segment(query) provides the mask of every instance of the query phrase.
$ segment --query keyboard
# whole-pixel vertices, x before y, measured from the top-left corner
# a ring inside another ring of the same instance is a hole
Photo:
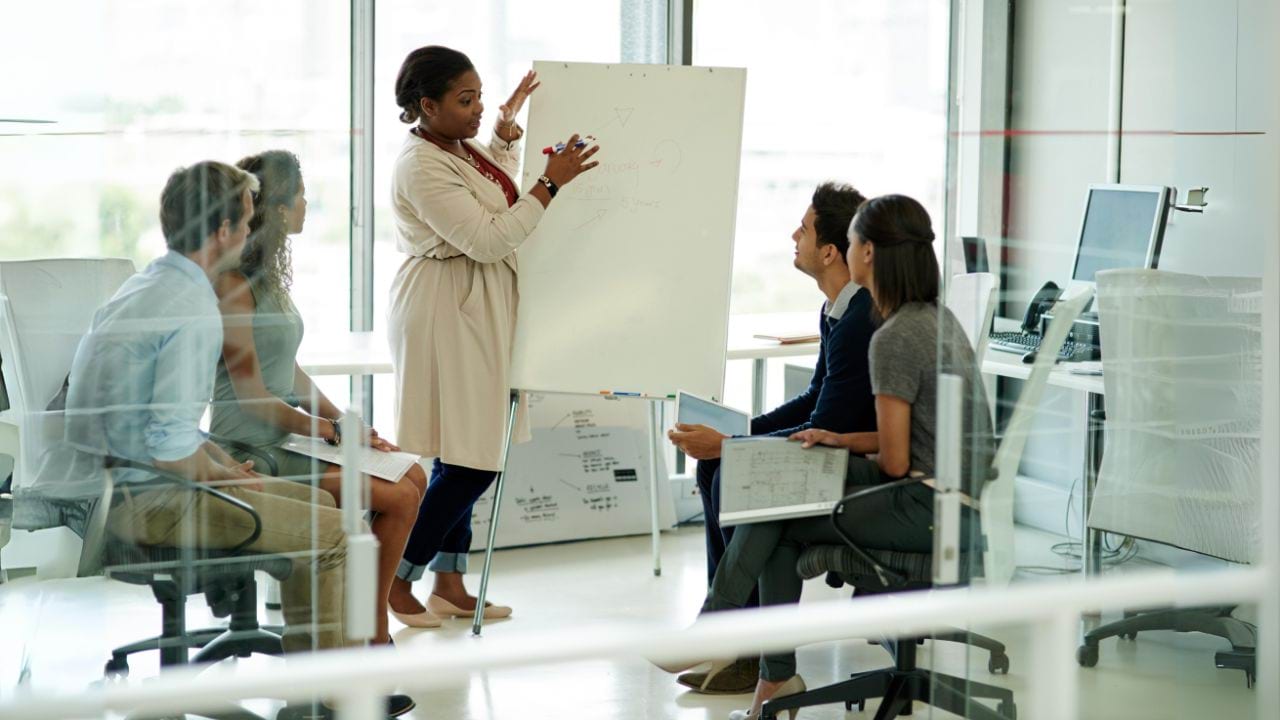
[[[997,332],[992,331],[990,335],[989,347],[1005,351],[1023,354],[1038,351],[1043,337],[1037,333],[1030,333],[1023,331]],[[1060,361],[1070,361],[1078,357],[1078,353],[1084,351],[1084,347],[1078,348],[1075,342],[1067,340],[1057,355]]]

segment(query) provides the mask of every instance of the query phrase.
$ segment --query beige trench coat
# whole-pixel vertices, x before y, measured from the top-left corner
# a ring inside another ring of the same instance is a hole
[[[409,132],[395,165],[392,190],[398,249],[409,255],[397,273],[391,289],[387,331],[396,373],[396,442],[406,450],[452,464],[483,470],[499,470],[510,402],[509,373],[518,302],[516,250],[534,229],[545,209],[537,199],[526,193],[509,209],[502,190],[464,160]],[[508,144],[495,136],[487,148],[469,141],[468,146],[506,171],[518,188],[519,143]],[[521,443],[529,438],[526,405],[522,398],[513,440]]]

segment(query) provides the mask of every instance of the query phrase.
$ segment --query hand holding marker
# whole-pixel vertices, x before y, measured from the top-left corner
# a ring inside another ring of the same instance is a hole
[[[558,190],[580,174],[596,167],[598,162],[588,160],[601,148],[598,144],[587,147],[595,138],[591,136],[581,137],[575,134],[566,141],[542,150],[549,157],[543,176]],[[548,188],[553,197],[555,192]]]
[[[550,155],[562,152],[566,147],[566,143],[557,143],[553,146],[544,147],[541,154]],[[577,141],[572,147],[579,149],[583,148],[591,141],[596,139],[592,136],[587,136]]]

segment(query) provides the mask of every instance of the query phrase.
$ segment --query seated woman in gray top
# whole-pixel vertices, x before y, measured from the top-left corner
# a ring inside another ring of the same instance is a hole
[[[297,363],[297,351],[303,335],[303,322],[289,295],[291,271],[289,236],[302,231],[306,213],[305,190],[297,158],[287,151],[269,151],[240,160],[237,166],[257,176],[260,185],[248,239],[238,269],[221,274],[215,286],[224,323],[223,353],[217,369],[211,427],[213,434],[257,446],[269,452],[277,462],[279,476],[310,482],[314,473],[320,487],[341,503],[341,468],[280,448],[290,434],[318,437],[332,444],[338,444],[340,411],[315,385]],[[389,643],[386,601],[406,541],[415,521],[426,484],[425,471],[415,463],[398,482],[370,480],[370,508],[375,514],[371,529],[379,541],[377,643]],[[370,446],[386,451],[399,449],[370,429]]]
[[[939,276],[929,215],[917,201],[898,194],[871,199],[862,205],[850,226],[847,259],[853,281],[869,289],[882,324],[870,341],[869,366],[877,420],[877,431],[839,434],[816,428],[793,434],[792,440],[847,448],[850,453],[846,492],[919,473],[923,482],[904,485],[848,505],[842,527],[861,548],[923,553],[932,551],[933,491],[927,478],[934,474],[938,372],[958,374],[965,382],[963,416],[967,419],[962,448],[967,492],[975,495],[980,485],[969,478],[986,478],[994,453],[990,414],[972,349],[956,317],[938,302]],[[801,550],[809,544],[845,544],[827,516],[738,526],[716,573],[702,612],[742,608],[758,580],[761,606],[799,602],[802,582],[795,569]],[[750,709],[732,714],[733,720],[755,719],[764,700],[804,691],[804,683],[796,673],[795,652],[761,657],[761,677]],[[726,663],[713,661],[711,674]],[[966,512],[963,521],[970,524],[974,517]]]

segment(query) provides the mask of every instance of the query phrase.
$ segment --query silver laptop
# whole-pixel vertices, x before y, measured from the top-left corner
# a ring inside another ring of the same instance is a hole
[[[684,391],[678,391],[676,403],[676,419],[678,423],[706,425],[725,435],[734,436],[745,436],[750,434],[750,414]]]
[[[845,478],[849,453],[844,449],[818,446],[806,449],[799,443],[780,438],[732,438],[723,442],[720,472],[720,525],[726,526],[829,514],[844,494]]]

